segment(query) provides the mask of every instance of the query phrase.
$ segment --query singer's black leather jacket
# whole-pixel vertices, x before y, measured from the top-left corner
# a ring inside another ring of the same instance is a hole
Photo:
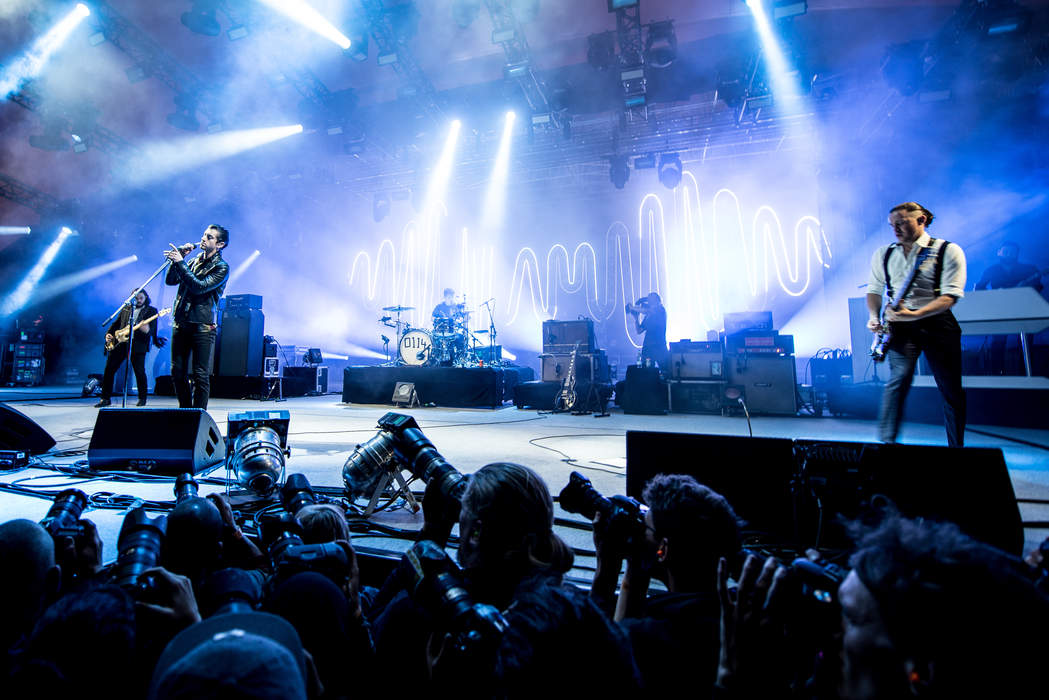
[[[227,282],[229,274],[228,264],[221,258],[221,251],[217,251],[209,260],[204,260],[203,254],[188,263],[184,261],[171,264],[166,275],[166,284],[179,286],[172,309],[173,316],[175,323],[192,323],[215,324],[215,309]]]

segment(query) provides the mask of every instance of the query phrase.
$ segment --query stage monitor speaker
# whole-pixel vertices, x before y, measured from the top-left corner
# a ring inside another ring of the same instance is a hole
[[[88,449],[88,465],[94,471],[134,471],[152,474],[174,476],[187,472],[196,473],[225,460],[225,442],[214,420],[205,410],[196,408],[170,409],[138,408],[134,409],[104,408],[99,411]]]
[[[0,449],[25,451],[31,454],[40,454],[45,453],[55,446],[56,442],[51,435],[29,417],[4,403],[0,402]]]
[[[746,529],[766,533],[775,542],[792,542],[794,538],[793,515],[790,486],[793,470],[793,445],[790,439],[637,431],[628,431],[626,435],[626,483],[627,495],[640,499],[645,485],[656,474],[686,474],[724,496],[746,523]]]
[[[791,356],[765,355],[749,353],[726,355],[726,379],[728,384],[744,386],[744,395],[748,410],[753,414],[780,415],[797,415],[796,392],[796,377],[795,358]]]
[[[217,365],[216,374],[220,376],[261,376],[263,367],[264,314],[260,309],[226,309],[222,315],[222,323],[216,345]]]
[[[668,397],[667,384],[661,379],[658,368],[650,367],[628,366],[625,381],[616,385],[618,403],[627,414],[661,415],[666,413],[668,408]]]
[[[833,546],[849,546],[848,540],[834,516],[840,513],[846,520],[864,516],[864,504],[890,501],[906,517],[953,522],[967,535],[1014,554],[1021,555],[1024,543],[1023,523],[1002,451],[997,448],[951,448],[943,446],[895,445],[797,440],[798,454],[805,457],[805,470],[823,505],[824,543]]]

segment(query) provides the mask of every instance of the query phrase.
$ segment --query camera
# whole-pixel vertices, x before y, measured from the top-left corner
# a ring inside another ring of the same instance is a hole
[[[352,575],[350,554],[342,543],[332,542],[308,545],[303,543],[301,525],[293,513],[287,512],[277,518],[263,519],[262,524],[262,540],[269,543],[268,550],[274,569],[274,582],[283,581],[298,573],[307,572],[315,572],[326,576],[339,586],[344,588]]]
[[[558,499],[561,508],[568,512],[580,514],[592,521],[600,512],[602,525],[610,536],[625,544],[631,544],[643,541],[645,533],[645,516],[649,507],[632,498],[620,494],[607,499],[595,489],[590,480],[578,472],[572,471],[569,482],[560,493]]]
[[[88,497],[84,492],[78,489],[66,489],[59,493],[55,498],[45,517],[40,521],[40,525],[55,539],[65,537],[76,537],[83,533],[83,527],[79,521],[88,503]]]
[[[167,527],[167,516],[161,515],[151,519],[144,508],[140,506],[129,511],[125,517],[118,538],[118,557],[113,569],[111,578],[112,582],[126,589],[139,600],[149,600],[154,585],[152,580],[139,578],[144,571],[158,565]]]
[[[501,613],[493,606],[474,602],[462,582],[461,571],[438,544],[423,539],[402,556],[402,571],[407,570],[410,581],[408,588],[414,600],[434,615],[439,627],[451,635],[452,649],[459,654],[476,657],[494,654],[508,625]]]
[[[318,500],[306,476],[300,473],[296,473],[289,476],[281,489],[281,502],[284,509],[293,515],[297,515],[302,508],[308,505],[318,504]]]
[[[354,499],[374,491],[384,473],[395,470],[405,469],[428,484],[435,482],[443,496],[459,502],[466,487],[466,477],[445,460],[422,431],[413,417],[389,411],[377,421],[380,432],[365,443],[359,445],[343,466],[343,478],[347,494]]]
[[[177,477],[174,488],[174,493],[177,505],[191,498],[199,497],[199,485],[191,473],[182,473]]]

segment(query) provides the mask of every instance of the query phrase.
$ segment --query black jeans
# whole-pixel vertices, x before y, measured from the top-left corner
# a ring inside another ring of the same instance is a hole
[[[879,416],[879,440],[895,443],[902,417],[903,406],[911,386],[918,358],[924,352],[943,400],[943,409],[948,445],[956,448],[963,446],[966,415],[966,398],[961,381],[961,330],[953,314],[949,311],[928,318],[912,322],[897,322],[892,324],[892,335],[887,354],[891,375],[885,386]]]
[[[177,323],[173,328],[171,344],[171,374],[180,408],[207,408],[210,389],[210,379],[216,333],[214,324],[186,323]],[[192,395],[187,370],[190,365],[191,354],[193,386]]]
[[[115,376],[127,358],[127,343],[121,343],[108,353],[102,384],[102,399],[107,401],[111,398]],[[138,397],[140,401],[145,401],[148,395],[148,388],[147,377],[144,365],[145,353],[131,352],[131,366],[136,378],[138,390]]]

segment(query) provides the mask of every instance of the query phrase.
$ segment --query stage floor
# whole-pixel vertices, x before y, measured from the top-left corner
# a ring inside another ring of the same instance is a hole
[[[541,413],[507,407],[494,410],[476,409],[422,408],[400,410],[413,415],[444,457],[463,472],[472,472],[490,461],[516,461],[538,470],[555,495],[567,482],[570,470],[582,471],[606,495],[624,492],[625,486],[625,431],[646,430],[747,436],[747,421],[741,417],[675,414],[663,416],[625,415],[615,410],[608,418]],[[341,467],[355,446],[376,434],[376,420],[392,408],[388,406],[342,404],[338,395],[295,398],[281,403],[223,399],[212,400],[208,409],[224,433],[228,412],[264,409],[285,409],[291,413],[288,472],[303,472],[315,486],[342,487]],[[54,452],[42,458],[50,464],[69,464],[84,459],[97,412],[92,406],[96,399],[82,399],[69,388],[0,389],[0,399],[34,419],[58,441]],[[971,427],[966,439],[970,446],[1001,447],[1018,498],[1049,500],[1049,430]],[[752,417],[754,436],[871,441],[876,431],[872,421],[803,417]],[[171,484],[120,483],[100,479],[67,484],[91,493],[103,491],[149,499],[171,500]],[[49,501],[0,491],[0,515],[4,520],[20,517],[40,520],[48,509]],[[115,557],[117,536],[124,511],[95,509],[87,516],[95,520],[104,542],[106,561]],[[27,483],[50,489],[65,488],[68,478],[43,469],[0,473],[0,481]],[[907,423],[901,436],[905,443],[944,445],[943,426]],[[375,516],[378,521],[401,527],[418,528],[423,516],[400,510]],[[561,527],[559,531],[575,548],[592,549],[589,532]],[[1020,503],[1024,521],[1049,521],[1049,506]],[[378,540],[371,534],[361,544],[401,549],[404,541]],[[1027,529],[1027,550],[1049,535],[1047,530]],[[150,397],[150,407],[176,407],[174,398]],[[220,487],[204,485],[201,492],[218,491]],[[225,475],[221,467],[214,475]]]

